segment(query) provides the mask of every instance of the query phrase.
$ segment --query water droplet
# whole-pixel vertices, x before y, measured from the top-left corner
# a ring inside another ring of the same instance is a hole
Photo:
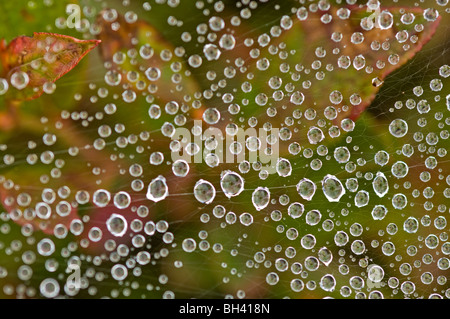
[[[178,159],[180,160],[176,160],[172,165],[172,170],[175,176],[180,177],[186,177],[189,172],[190,168],[188,163],[184,160]]]
[[[404,194],[398,193],[400,194],[395,194],[392,199],[392,204],[395,209],[399,209],[400,210],[405,208],[407,204],[407,198]]]
[[[114,279],[118,281],[122,281],[126,279],[128,275],[128,271],[126,267],[123,265],[119,264],[115,264],[111,269],[111,274]]]
[[[215,108],[208,108],[203,114],[203,120],[208,124],[213,125],[218,123],[220,119],[221,115],[221,113]]]
[[[116,193],[114,197],[114,204],[116,208],[120,209],[124,209],[128,207],[130,205],[131,201],[130,195],[126,192],[125,191],[121,191],[117,193]]]
[[[336,281],[333,275],[329,274],[322,276],[319,286],[325,291],[330,292],[334,291],[336,285]]]
[[[305,220],[308,225],[313,226],[317,225],[320,221],[322,216],[319,210],[312,210],[308,212],[305,217]]]
[[[39,289],[42,295],[46,298],[54,298],[58,296],[60,292],[60,287],[58,281],[52,278],[45,278],[40,284]]]
[[[294,219],[301,217],[304,211],[304,205],[300,203],[297,202],[293,202],[288,208],[288,215]]]
[[[331,251],[326,247],[323,247],[319,250],[318,255],[319,259],[325,266],[329,266],[333,259],[333,255]]]
[[[55,251],[55,246],[54,242],[50,239],[49,238],[45,238],[38,242],[37,246],[37,250],[40,255],[44,256],[48,256],[52,255]]]
[[[246,212],[244,213],[242,213],[239,217],[239,219],[242,225],[247,226],[251,225],[253,222],[253,216],[250,214]]]
[[[317,144],[321,142],[325,137],[321,129],[313,126],[314,127],[310,127],[307,134],[308,139],[310,144]]]
[[[304,7],[300,7],[297,11],[297,13],[296,14],[298,19],[302,21],[306,20],[308,16],[308,9]]]
[[[290,285],[291,289],[295,292],[299,292],[303,290],[304,288],[304,284],[302,280],[297,278],[291,280]]]
[[[99,207],[103,207],[107,206],[111,198],[110,192],[106,190],[102,189],[99,189],[95,191],[93,195],[93,203]]]
[[[343,99],[343,96],[341,92],[336,90],[332,92],[331,91],[329,98],[331,103],[335,104],[336,105],[341,103]]]
[[[389,153],[388,153],[385,151],[378,151],[375,155],[374,159],[375,163],[381,166],[382,166],[386,165],[389,161]]]
[[[255,208],[259,211],[267,207],[269,203],[270,199],[270,192],[268,188],[266,187],[259,187],[255,189],[255,190],[252,194],[252,202]]]
[[[338,65],[340,68],[347,69],[351,64],[351,60],[349,56],[340,56],[338,59]],[[336,104],[338,104],[337,102]]]
[[[362,191],[358,191],[354,198],[355,206],[359,208],[367,205],[369,201],[369,194],[367,191],[361,190]]]
[[[393,15],[388,11],[385,10],[381,12],[378,17],[378,23],[381,29],[388,29],[392,27],[393,23]]]
[[[385,273],[383,269],[383,268],[378,265],[369,265],[367,269],[367,275],[369,280],[374,283],[378,283],[382,281],[384,277]]]
[[[349,161],[350,157],[350,152],[347,147],[343,146],[344,147],[337,147],[334,152],[334,157],[338,163],[345,163]]]
[[[266,282],[270,285],[276,285],[279,281],[279,276],[275,272],[271,272],[267,274],[266,278]]]
[[[193,55],[189,57],[188,62],[191,67],[196,68],[200,67],[201,66],[203,61],[201,57],[198,55]]]
[[[279,158],[276,165],[276,170],[279,176],[283,177],[287,177],[291,175],[292,171],[292,167],[290,162],[289,161],[289,160],[283,158]]]
[[[230,50],[234,49],[236,42],[236,41],[233,35],[229,34],[225,34],[220,38],[219,43],[220,47],[226,50]]]
[[[387,194],[387,193],[389,189],[388,181],[385,175],[381,172],[377,172],[376,176],[372,182],[372,184],[375,194],[381,198],[382,197]]]
[[[15,71],[11,76],[10,81],[12,86],[19,90],[21,90],[25,88],[28,84],[30,79],[29,78],[28,74],[22,71]]]
[[[365,252],[366,248],[364,242],[361,240],[356,240],[352,242],[351,247],[351,251],[356,255],[361,255]]]
[[[302,198],[306,200],[310,201],[314,195],[316,190],[316,185],[310,180],[306,178],[303,178],[297,185],[297,191]]]
[[[384,219],[388,211],[386,207],[383,205],[376,205],[373,209],[371,213],[373,219],[376,220],[380,220]]]
[[[382,251],[384,255],[389,256],[393,255],[395,252],[395,246],[392,242],[388,241],[382,245]]]
[[[346,245],[348,243],[349,239],[349,238],[346,232],[342,231],[337,231],[334,237],[334,241],[337,246],[342,247]]]
[[[444,78],[446,78],[450,76],[450,66],[446,64],[442,66],[439,69],[439,75]]]
[[[339,179],[338,179],[333,175],[327,174],[323,180],[322,181],[322,189],[325,196],[330,202],[338,202],[340,199],[345,193],[345,189],[343,185]]]
[[[162,176],[161,175],[151,181],[148,187],[148,190],[146,195],[147,199],[152,200],[150,201],[157,202],[163,200],[169,195],[168,191],[168,187],[166,183],[166,179]]]
[[[110,86],[118,86],[121,82],[122,76],[120,73],[115,70],[111,70],[107,71],[104,78],[106,83]]]
[[[303,93],[298,91],[297,91],[293,93],[290,98],[290,102],[294,104],[295,105],[301,105],[304,101],[305,98]]]
[[[398,161],[392,165],[391,169],[391,173],[398,179],[406,177],[409,171],[409,167],[408,166],[405,162],[402,161]]]
[[[244,189],[244,181],[242,177],[238,174],[232,171],[224,171],[221,175],[220,184],[223,191],[225,195],[229,198],[236,196],[238,196]]]
[[[118,237],[123,237],[127,230],[128,224],[126,220],[122,215],[116,214],[111,214],[111,215],[107,221],[106,220],[106,225],[108,230],[113,236]]]
[[[366,60],[364,56],[360,54],[361,55],[356,56],[353,61],[353,65],[356,70],[360,70],[364,68],[366,64]]]
[[[153,67],[149,67],[145,72],[145,74],[148,80],[153,81],[157,81],[161,76],[161,72],[159,68]]]
[[[423,15],[426,20],[431,22],[436,21],[436,20],[439,16],[439,11],[433,8],[426,8],[428,9],[424,10]]]
[[[214,199],[216,195],[216,191],[213,185],[209,182],[205,180],[201,179],[202,180],[197,181],[194,187],[194,195],[195,197],[200,203],[207,204],[211,203]]]
[[[191,238],[185,238],[182,243],[182,247],[184,251],[190,253],[196,250],[197,244],[195,240]]]
[[[308,235],[303,236],[301,240],[301,246],[305,249],[310,249],[314,248],[315,244],[316,244],[316,240],[315,236],[311,234],[306,234]]]
[[[402,137],[406,135],[408,131],[408,125],[405,120],[400,119],[396,119],[392,121],[389,126],[389,131],[393,136],[398,138]]]
[[[8,91],[9,85],[6,79],[2,78],[0,78],[0,95],[3,95]]]
[[[216,45],[212,44],[206,44],[203,49],[203,52],[208,61],[218,60],[221,54],[221,52],[219,48]]]

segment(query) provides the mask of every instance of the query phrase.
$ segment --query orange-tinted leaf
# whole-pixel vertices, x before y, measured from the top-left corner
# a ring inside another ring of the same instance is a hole
[[[21,36],[14,39],[7,46],[3,40],[0,45],[0,60],[1,64],[0,73],[0,77],[8,79],[9,87],[7,94],[7,98],[13,100],[30,100],[39,97],[44,91],[43,84],[54,82],[75,67],[79,62],[87,53],[98,45],[100,41],[96,40],[80,40],[72,37],[56,34],[39,32],[41,33],[34,33],[33,37]]]

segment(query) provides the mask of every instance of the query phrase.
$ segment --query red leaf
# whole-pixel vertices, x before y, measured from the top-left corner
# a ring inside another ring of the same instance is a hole
[[[29,100],[37,98],[44,92],[43,85],[48,82],[54,82],[75,67],[79,62],[87,53],[98,45],[102,41],[96,40],[80,40],[72,37],[56,34],[39,32],[41,33],[34,33],[33,37],[21,36],[14,39],[6,46],[4,39],[0,44],[0,77],[8,79],[9,86],[7,97],[12,100]],[[20,75],[24,81],[17,81],[17,75]]]

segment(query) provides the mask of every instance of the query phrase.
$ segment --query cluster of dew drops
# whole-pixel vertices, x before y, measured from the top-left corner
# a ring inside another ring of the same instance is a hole
[[[357,145],[352,146],[351,132],[357,130],[358,122],[347,118],[327,131],[331,139],[347,133],[347,146],[326,146],[321,143],[327,139],[324,121],[333,121],[339,111],[330,105],[320,115],[313,108],[295,109],[277,136],[268,137],[289,142],[290,159],[278,158],[275,174],[283,178],[293,174],[296,159],[301,157],[313,171],[325,171],[319,184],[305,177],[292,185],[297,197],[285,194],[278,196],[279,210],[268,210],[269,205],[277,203],[272,188],[263,184],[270,174],[261,169],[261,163],[244,161],[235,165],[236,169],[220,171],[220,190],[216,190],[213,179],[198,178],[193,188],[182,195],[203,205],[208,212],[200,215],[199,222],[206,225],[213,219],[219,220],[221,229],[238,223],[249,228],[238,239],[245,242],[258,214],[265,214],[264,222],[277,225],[276,231],[287,238],[289,244],[287,248],[277,243],[265,248],[255,247],[240,271],[233,267],[229,274],[245,276],[246,269],[267,269],[263,279],[255,277],[270,287],[286,285],[292,294],[320,290],[324,296],[335,291],[338,297],[377,298],[397,296],[450,298],[446,272],[450,267],[447,217],[449,210],[445,202],[433,203],[435,192],[430,181],[437,182],[445,199],[450,198],[450,175],[445,175],[450,119],[450,95],[444,94],[443,80],[450,75],[450,67],[443,64],[430,82],[415,87],[406,99],[397,101],[389,111],[391,120],[383,129],[399,141],[411,135],[416,144],[405,143],[392,154],[392,150],[375,149],[370,159],[359,154]],[[202,229],[197,237],[179,238],[170,231],[170,222],[164,219],[148,220],[154,203],[170,200],[172,194],[164,175],[147,180],[140,179],[147,165],[137,162],[130,165],[127,173],[132,176],[131,191],[117,191],[100,188],[92,192],[62,186],[56,189],[43,187],[41,201],[22,211],[18,209],[2,213],[1,237],[11,232],[7,221],[20,218],[50,220],[53,216],[66,217],[73,206],[91,204],[101,208],[115,207],[104,227],[95,226],[88,230],[88,237],[59,249],[55,243],[71,234],[76,237],[83,233],[88,217],[73,220],[70,225],[56,224],[50,236],[33,241],[33,226],[24,223],[20,232],[26,240],[17,239],[6,245],[0,236],[0,248],[8,255],[18,254],[20,267],[13,273],[0,263],[0,278],[16,277],[28,284],[33,277],[33,266],[44,259],[45,276],[40,272],[39,286],[9,283],[2,285],[3,294],[30,297],[76,296],[82,288],[91,296],[99,296],[95,283],[111,278],[122,287],[110,289],[108,297],[128,297],[133,290],[160,291],[163,298],[177,298],[176,282],[169,290],[170,276],[163,270],[152,283],[145,284],[142,271],[171,253],[180,255],[171,267],[183,268],[183,256],[187,253],[212,251],[216,254],[230,254],[224,243],[208,241],[208,231]],[[190,75],[190,71],[210,62],[220,61],[225,52],[234,50],[240,45],[256,48],[249,52],[259,71],[268,70],[271,61],[266,57],[259,57],[259,48],[267,47],[275,54],[284,47],[270,47],[271,39],[292,28],[296,19],[306,21],[309,12],[326,11],[330,5],[327,1],[298,1],[299,8],[292,8],[293,16],[282,16],[271,30],[255,38],[242,39],[231,30],[252,18],[252,11],[271,1],[242,0],[236,4],[240,14],[229,17],[221,17],[226,5],[221,1],[204,0],[191,2],[207,20],[196,27],[197,35],[186,31],[181,33],[181,40],[186,43],[197,42],[203,53],[188,56],[183,46],[161,50],[160,57],[171,68],[150,67],[144,71],[145,81],[139,81],[139,74],[129,70],[126,78],[137,85],[138,90],[125,86],[121,95],[114,97],[124,102],[124,107],[133,103],[142,92],[156,92],[155,85],[146,85],[165,77],[163,72],[170,72],[174,88]],[[256,92],[254,101],[235,101],[233,89],[227,88],[227,80],[246,72],[246,59],[236,57],[235,67],[228,65],[221,70],[224,76],[212,70],[204,74],[211,88],[160,106],[151,95],[146,93],[149,120],[158,120],[163,113],[173,116],[173,123],[165,122],[160,129],[163,135],[170,138],[177,127],[187,126],[189,109],[195,109],[219,91],[227,112],[211,106],[203,112],[202,119],[207,125],[214,125],[231,116],[225,133],[233,137],[242,121],[234,123],[232,117],[245,113],[245,106],[254,102],[270,117],[275,117],[278,111],[269,105],[271,99],[278,101],[289,95],[290,105],[301,106],[305,97],[292,83],[285,84],[276,74],[268,74],[266,81],[273,93]],[[107,138],[115,134],[120,135],[114,142],[118,158],[122,149],[150,138],[149,131],[125,137],[126,123],[113,125],[103,124],[97,127],[98,136],[91,146],[98,151],[104,149]],[[230,199],[237,198],[247,189],[245,175],[252,170],[258,171],[260,186],[250,189],[253,209],[237,214],[227,207],[227,202],[214,203],[219,192]],[[378,238],[361,239],[368,222],[341,223],[337,215],[347,216],[358,210],[367,211],[370,216],[370,227],[377,227],[376,222],[397,214],[392,223],[377,231]],[[32,152],[36,142],[29,142],[26,163],[32,165],[39,161],[45,164],[56,163],[50,175],[41,176],[40,182],[45,185],[49,179],[60,177],[64,162],[49,149],[38,156]],[[114,114],[121,103],[108,103],[92,117],[88,112],[61,112],[61,118],[80,122],[83,127],[93,127],[95,121]],[[157,149],[148,153],[151,166],[170,164],[172,176],[182,179],[189,175],[193,165],[181,159],[173,162]],[[109,95],[108,89],[119,86],[124,75],[113,69],[105,70],[104,83],[89,100],[93,106]],[[112,238],[104,241],[104,252],[97,255],[77,254],[77,247],[101,241],[104,231],[119,239],[132,233],[130,244],[117,244]],[[170,9],[179,6],[179,0],[156,0],[155,4],[143,3],[141,10],[151,12],[152,6],[167,5],[168,27],[183,28],[183,18],[171,16]],[[318,192],[322,192],[329,203],[338,203],[346,196],[351,196],[351,203],[337,213],[328,210],[304,208],[313,206]],[[155,51],[148,45],[142,45],[138,51],[117,52],[112,59],[118,65],[133,58],[151,59]],[[20,91],[28,85],[27,74],[19,71],[7,79],[0,79],[0,94],[5,94],[11,85]],[[69,266],[91,263],[82,275],[80,288],[65,284]],[[407,159],[418,154],[422,160],[419,180],[410,180]],[[364,57],[360,56],[351,61],[343,55],[337,62],[340,68],[352,67],[364,73]],[[425,20],[432,21],[447,10],[448,0],[435,0],[445,10],[425,9]],[[326,161],[337,161],[349,177],[344,180],[326,169]],[[292,81],[308,66],[280,64],[280,73],[292,72]],[[411,242],[401,246],[383,238],[393,238],[399,233],[411,235]],[[390,204],[371,205],[371,198],[383,198],[390,190],[396,189]],[[244,146],[237,143],[233,148],[255,150],[262,141],[250,137]],[[12,200],[25,208],[31,201],[31,196],[24,191]],[[80,31],[97,35],[96,25],[83,18]],[[340,91],[326,92],[332,105],[339,105],[344,97]],[[149,243],[155,234],[160,234],[164,243],[162,250],[154,250]],[[381,246],[382,262],[378,264],[365,255]],[[204,160],[208,167],[220,167],[219,159],[212,152]],[[303,227],[283,227],[285,218],[310,226],[308,234]],[[56,142],[57,136],[46,132],[41,139],[50,149]],[[252,92],[253,76],[248,76],[239,89],[246,93]],[[288,140],[306,128],[305,145]],[[386,29],[393,25],[392,15],[385,12],[380,24]],[[433,113],[434,103],[444,103],[443,112],[434,112],[434,122],[423,116]],[[125,10],[125,21],[133,23],[140,17],[136,12]],[[333,234],[331,243],[316,245],[323,233]],[[245,298],[245,289],[227,293],[226,298]],[[118,11],[111,9],[104,12],[105,21],[114,21]],[[2,157],[5,166],[15,164],[15,155],[7,154]],[[133,204],[132,193],[145,191],[145,199]],[[287,128],[303,117],[305,124],[300,131]],[[58,87],[53,83],[46,83],[43,91],[51,95]],[[410,118],[419,126],[430,133],[412,132]],[[130,207],[135,217],[130,223],[121,212]],[[403,14],[401,23],[413,24],[414,14]],[[113,263],[110,269],[95,270],[105,259]],[[218,144],[214,139],[206,139],[205,148],[214,149]],[[56,19],[56,29],[65,29],[65,17]],[[3,187],[10,190],[15,182],[2,177]],[[344,20],[350,15],[349,9],[340,9],[337,14]],[[431,90],[435,94],[432,102],[420,97]],[[428,287],[427,295],[415,292],[418,285]],[[172,140],[169,150],[178,151],[181,143]],[[87,6],[82,9],[85,16],[94,16],[93,9]],[[410,115],[406,118],[396,117],[396,113],[407,109]],[[185,150],[194,156],[198,145],[192,144]],[[77,157],[79,149],[72,147],[67,151],[70,156]],[[53,254],[60,254],[67,264],[60,265]],[[183,58],[186,64],[170,61],[174,55]],[[257,126],[258,118],[248,118],[249,127]],[[354,33],[351,41],[363,41],[361,33]],[[399,42],[409,35],[400,31],[396,36]],[[428,235],[415,235],[420,228],[427,228]],[[314,75],[319,83],[325,76],[321,71]],[[367,5],[376,9],[380,2],[371,0]],[[301,84],[306,91],[312,84],[308,79]],[[364,173],[359,172],[369,164],[377,165]],[[315,60],[311,69],[320,69],[320,60]],[[142,146],[136,146],[137,154],[148,152]],[[339,42],[339,34],[334,32],[330,41]],[[355,95],[349,100],[356,106],[360,97]],[[410,207],[422,213],[408,216]],[[419,198],[425,198],[423,205],[413,206]],[[374,77],[373,86],[381,86],[381,80]],[[325,25],[330,17],[324,13],[321,20]],[[92,174],[101,175],[101,168],[94,168]],[[231,249],[231,256],[239,255],[239,250]],[[326,55],[317,47],[316,56]],[[74,94],[76,102],[82,99],[81,94]],[[25,244],[36,248],[22,251]],[[352,259],[356,271],[346,263]],[[229,276],[223,276],[223,283],[229,282]],[[390,275],[394,266],[398,276]],[[290,272],[289,281],[281,279]],[[355,0],[347,0],[346,4],[356,4]],[[263,125],[270,131],[271,122]],[[98,88],[91,82],[90,90]],[[123,1],[125,9],[130,1]],[[270,260],[274,252],[278,257]]]

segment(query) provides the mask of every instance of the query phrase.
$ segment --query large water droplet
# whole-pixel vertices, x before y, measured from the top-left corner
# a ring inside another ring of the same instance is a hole
[[[322,184],[322,189],[325,196],[330,202],[338,202],[340,199],[345,193],[346,192],[344,187],[340,180],[335,177],[335,176],[329,174],[323,179]]]
[[[252,202],[255,208],[259,211],[265,208],[269,204],[270,198],[270,192],[268,188],[266,187],[259,187],[255,189],[255,190],[252,194]]]
[[[304,211],[304,205],[300,203],[297,202],[293,202],[288,208],[288,215],[294,219],[301,217]]]
[[[163,200],[167,197],[169,193],[168,191],[168,187],[166,183],[166,179],[162,176],[161,175],[151,181],[148,187],[148,190],[146,195],[147,199],[152,200],[150,201],[157,202]]]
[[[405,221],[403,225],[403,228],[405,232],[410,233],[416,233],[419,227],[419,222],[416,218],[412,217],[408,217]]]
[[[93,200],[94,204],[100,207],[106,207],[109,202],[111,198],[110,192],[106,190],[102,189],[99,189],[95,191],[93,195]]]
[[[6,93],[8,91],[9,85],[6,79],[2,78],[0,78],[0,95],[2,95]]]
[[[381,29],[388,29],[392,27],[393,23],[393,15],[388,11],[385,10],[381,12],[378,17],[378,23]]]
[[[121,237],[126,233],[128,224],[126,220],[122,215],[116,214],[112,214],[108,220],[106,221],[106,225],[108,230],[113,236],[117,237]]]
[[[408,125],[405,120],[400,119],[396,119],[392,121],[389,126],[389,131],[393,136],[398,138],[402,137],[406,135],[408,131]]]
[[[214,199],[216,195],[216,191],[213,185],[209,182],[205,180],[201,179],[202,180],[197,181],[194,187],[194,195],[197,200],[201,203],[207,204],[211,203]]]
[[[386,207],[383,205],[376,205],[373,209],[371,213],[373,219],[376,220],[380,220],[384,219],[388,211]]]
[[[333,255],[331,251],[326,247],[322,247],[319,251],[318,254],[319,260],[327,266],[331,263],[333,259]]]
[[[19,90],[21,90],[25,88],[28,85],[29,81],[29,77],[27,73],[22,71],[15,71],[11,76],[10,81],[12,86]]]
[[[307,136],[310,143],[311,144],[317,144],[321,142],[324,138],[325,137],[321,129],[313,126],[308,130]]]
[[[310,180],[306,178],[303,178],[297,185],[297,191],[302,198],[306,200],[310,201],[314,195],[316,190],[316,186],[315,183]]]
[[[289,161],[289,160],[283,158],[279,158],[276,165],[276,170],[279,176],[284,177],[290,176],[292,171],[292,167],[290,162]]]
[[[367,191],[361,190],[362,191],[358,191],[354,198],[355,206],[358,207],[362,207],[367,205],[369,201],[369,194]]]
[[[382,197],[388,192],[389,188],[388,181],[386,177],[383,172],[378,172],[372,182],[373,189],[377,196]]]
[[[336,285],[336,281],[333,275],[329,274],[327,274],[322,277],[319,284],[321,288],[325,291],[330,292],[334,291]]]
[[[225,195],[229,198],[236,196],[238,196],[244,189],[244,181],[242,177],[238,174],[232,171],[224,171],[221,175],[220,184],[223,191]]]
[[[384,272],[383,268],[378,265],[370,265],[369,267],[368,265],[367,273],[368,279],[374,283],[378,283],[382,281],[384,277]]]

